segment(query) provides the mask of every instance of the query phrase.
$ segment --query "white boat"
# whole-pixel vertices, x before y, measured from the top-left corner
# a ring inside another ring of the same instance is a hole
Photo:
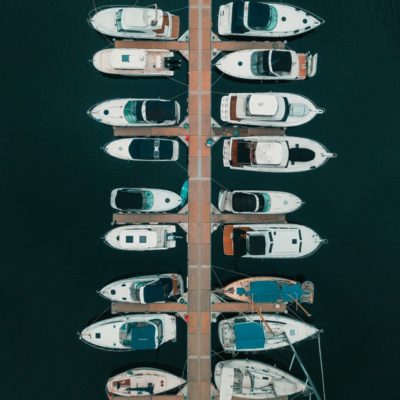
[[[271,399],[285,398],[308,390],[306,383],[300,380],[284,371],[270,365],[255,361],[239,359],[218,362],[214,371],[214,380],[216,385],[220,392],[220,400],[231,400],[232,397],[237,398],[260,400]]]
[[[159,49],[145,49],[123,48],[114,48],[110,49],[105,49],[100,51],[95,54],[92,61],[95,68],[104,74],[109,74],[136,77],[169,76],[174,76],[173,70],[179,68],[181,62],[178,58],[174,58],[174,53],[167,50]]]
[[[254,126],[283,127],[291,127],[301,125],[311,121],[317,114],[321,114],[325,111],[317,107],[307,98],[300,95],[289,93],[271,93],[233,93],[222,97],[220,111],[221,120],[228,123]]]
[[[300,198],[290,193],[277,191],[240,190],[228,191],[230,190],[222,190],[219,192],[218,203],[218,209],[222,212],[228,212],[240,214],[284,214],[292,212],[300,208],[303,203]]]
[[[300,258],[308,256],[318,250],[321,245],[327,243],[327,240],[323,239],[313,230],[303,225],[282,223],[274,224],[264,224],[230,225],[225,225],[223,231],[223,247],[225,255],[252,258]]]
[[[148,224],[146,225],[126,225],[115,228],[111,230],[104,235],[103,239],[109,246],[119,250],[138,251],[164,250],[176,247],[176,242],[177,236],[175,236],[176,229],[176,225],[164,225]]]
[[[281,3],[267,2],[255,0],[251,1],[240,1],[236,0],[227,4],[220,6],[218,18],[218,35],[224,35],[254,37],[277,38],[296,36],[312,30],[324,23],[322,19],[299,7]]]
[[[252,80],[268,80],[272,81],[283,80],[303,80],[309,77],[315,76],[317,69],[318,54],[313,55],[309,53],[297,53],[291,50],[274,50],[252,49],[250,50],[242,50],[230,53],[226,55],[216,62],[216,66],[220,71],[228,75],[238,78]]]
[[[181,196],[169,190],[146,188],[116,188],[111,193],[110,203],[111,207],[122,212],[133,213],[141,213],[164,212],[170,211],[180,206],[182,202]]]
[[[179,144],[177,140],[173,139],[154,138],[146,137],[139,137],[135,138],[129,138],[117,139],[105,145],[103,149],[106,153],[116,158],[129,161],[155,161],[159,162],[172,161],[176,161],[179,157]]]
[[[318,329],[304,322],[276,314],[262,314],[262,316],[258,315],[247,315],[221,320],[218,326],[218,330],[219,340],[225,352],[248,352],[267,351],[284,347],[289,346],[289,342],[293,344],[314,336],[318,333]]]
[[[270,303],[274,304],[303,303],[301,302],[312,304],[314,300],[314,283],[307,281],[300,283],[290,279],[268,276],[258,276],[245,278],[235,281],[223,287],[222,291],[223,295],[234,301],[238,301],[252,303]]]
[[[106,350],[117,351],[150,350],[154,350],[163,344],[169,341],[176,341],[176,317],[166,314],[131,314],[127,315],[115,317],[95,323],[84,329],[80,335],[80,339],[89,345]]]
[[[180,107],[178,102],[164,99],[145,99],[130,98],[126,99],[117,99],[105,101],[92,106],[88,111],[87,114],[97,121],[107,125],[123,127],[134,126],[165,126],[174,125],[179,122],[180,116]]]
[[[120,302],[145,304],[152,303],[163,303],[176,300],[184,294],[184,284],[182,276],[174,273],[167,273],[165,274],[140,276],[119,280],[111,283],[102,288],[99,292],[100,295],[108,300]]]
[[[124,372],[114,376],[107,381],[106,387],[106,391],[108,395],[128,397],[135,396],[150,396],[164,393],[178,388],[186,383],[184,379],[162,370],[154,368],[148,368],[143,367],[139,368],[130,369]]]
[[[164,12],[155,5],[155,8],[143,7],[111,7],[97,8],[90,13],[88,19],[89,24],[97,31],[108,36],[120,38],[163,40],[174,40],[179,38],[179,17],[168,12]]]
[[[282,173],[301,172],[312,170],[321,166],[326,163],[328,159],[337,157],[335,153],[331,153],[321,144],[316,141],[310,139],[288,136],[254,136],[252,137],[236,137],[225,140],[223,146],[223,165],[232,169],[260,172],[278,172]]]

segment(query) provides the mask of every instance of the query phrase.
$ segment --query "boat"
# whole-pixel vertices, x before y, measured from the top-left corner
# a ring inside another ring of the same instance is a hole
[[[179,195],[169,190],[146,188],[117,188],[111,191],[110,206],[119,211],[129,213],[141,213],[164,212],[170,211],[180,206],[182,200]]]
[[[114,376],[107,381],[106,387],[106,391],[109,396],[121,396],[125,397],[138,396],[150,396],[164,393],[178,388],[186,383],[184,379],[162,370],[154,368],[139,367],[139,368],[130,369],[124,372]]]
[[[218,17],[218,34],[223,35],[266,38],[283,38],[300,35],[316,28],[323,24],[324,20],[309,12],[297,6],[279,3],[271,3],[257,0],[247,1],[242,1],[236,0],[227,4],[220,6]]]
[[[101,72],[107,74],[136,77],[169,76],[174,76],[174,69],[178,69],[181,64],[181,60],[174,57],[174,53],[167,50],[159,49],[144,49],[122,48],[113,48],[111,49],[105,49],[100,51],[95,54],[92,61],[95,68]]]
[[[118,38],[141,39],[164,40],[174,40],[179,38],[179,17],[168,12],[165,12],[154,5],[154,8],[146,7],[110,7],[96,8],[89,14],[88,23],[97,31],[105,35]]]
[[[155,161],[159,162],[176,161],[179,157],[179,144],[177,140],[173,139],[154,138],[146,137],[139,137],[137,138],[127,138],[117,139],[106,144],[103,149],[106,153],[116,158],[129,161]]]
[[[324,110],[315,106],[309,99],[304,96],[290,93],[282,93],[270,92],[268,93],[232,93],[222,97],[220,111],[221,121],[233,124],[256,126],[279,127],[292,127],[304,124],[312,120],[318,114],[322,114]]]
[[[231,300],[236,301],[255,303],[282,303],[286,304],[294,302],[299,303],[307,303],[312,304],[314,300],[314,286],[312,282],[308,281],[301,283],[288,279],[284,278],[265,276],[258,276],[256,277],[251,277],[238,280],[229,284],[224,287],[222,293]]]
[[[148,224],[146,225],[126,225],[115,228],[106,233],[103,238],[104,242],[111,247],[121,250],[136,251],[165,250],[176,247],[176,242],[177,236],[175,235],[176,229],[176,225],[168,225]]]
[[[225,255],[252,258],[300,258],[308,256],[315,252],[323,244],[327,243],[327,240],[323,239],[313,230],[305,226],[294,224],[279,223],[275,224],[225,225],[223,229],[223,247]]]
[[[242,50],[230,53],[218,60],[215,65],[222,72],[233,77],[250,80],[268,80],[272,81],[283,80],[303,80],[309,77],[315,76],[317,69],[318,54],[298,53],[292,50],[278,49],[271,50],[255,49],[249,50]]]
[[[255,361],[244,359],[236,359],[217,362],[214,372],[214,380],[216,385],[220,392],[220,400],[231,400],[232,397],[237,398],[260,400],[271,399],[282,399],[308,390],[307,384],[286,372],[270,365]]]
[[[119,280],[111,283],[102,288],[99,292],[100,295],[108,300],[120,302],[145,304],[154,303],[163,303],[176,300],[183,295],[185,289],[183,279],[181,275],[173,273],[164,274],[140,276]]]
[[[218,333],[220,342],[225,352],[250,352],[267,351],[284,347],[289,346],[289,342],[293,344],[317,335],[319,331],[313,326],[298,320],[276,314],[262,314],[258,315],[249,315],[234,317],[227,319],[221,320],[218,325]]]
[[[123,127],[136,126],[165,126],[174,125],[179,122],[180,116],[180,107],[178,102],[164,99],[145,99],[128,98],[124,99],[114,99],[101,102],[91,107],[88,111],[87,114],[97,121],[107,125]]]
[[[94,323],[83,330],[80,335],[80,339],[91,346],[105,350],[118,351],[151,350],[155,350],[168,341],[176,341],[176,317],[166,314],[129,314],[127,315],[119,316]]]
[[[284,214],[292,212],[300,208],[303,203],[300,198],[290,193],[277,191],[240,190],[228,191],[230,190],[220,190],[218,198],[218,207],[219,211],[241,214]]]
[[[323,145],[316,141],[310,139],[288,136],[254,136],[250,137],[236,137],[225,140],[223,146],[223,165],[232,169],[260,172],[275,172],[286,173],[310,171],[321,166],[326,163],[329,158],[336,158],[336,153],[330,153]]]

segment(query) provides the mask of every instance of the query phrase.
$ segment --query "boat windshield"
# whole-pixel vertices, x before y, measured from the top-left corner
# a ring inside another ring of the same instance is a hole
[[[290,73],[292,68],[292,57],[289,51],[276,51],[256,51],[252,53],[251,58],[251,70],[254,75],[263,76],[276,76],[285,75]]]
[[[278,13],[275,7],[261,2],[252,1],[248,3],[248,11],[247,24],[251,29],[256,30],[263,30],[272,31],[276,27],[278,19]]]
[[[126,103],[123,113],[125,118],[128,123],[132,124],[140,122],[143,122],[144,120],[141,110],[143,102],[144,101],[137,101],[131,100]]]

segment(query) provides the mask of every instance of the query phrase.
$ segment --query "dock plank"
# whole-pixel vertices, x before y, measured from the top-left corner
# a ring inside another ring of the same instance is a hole
[[[148,49],[160,49],[180,51],[187,50],[189,49],[189,43],[185,41],[162,41],[140,40],[116,40],[114,43],[115,48],[125,48]]]
[[[173,137],[184,136],[188,134],[187,129],[180,127],[169,127],[162,126],[158,127],[114,127],[113,130],[114,136],[119,137],[126,137],[147,136],[151,137],[152,136],[169,136]]]
[[[189,217],[185,214],[173,213],[175,214],[165,213],[152,213],[154,214],[146,213],[113,213],[113,224],[121,225],[128,224],[136,224],[159,223],[174,224],[187,223]]]

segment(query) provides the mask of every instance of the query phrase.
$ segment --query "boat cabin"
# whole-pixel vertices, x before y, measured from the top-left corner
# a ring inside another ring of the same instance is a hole
[[[115,17],[115,23],[116,27],[119,32],[124,32],[147,33],[153,31],[160,31],[163,27],[164,20],[162,11],[157,9],[143,8],[125,8],[117,10]]]
[[[145,211],[151,209],[153,206],[154,201],[154,197],[151,191],[142,190],[120,189],[117,193],[115,199],[115,204],[117,208],[122,210],[139,211]]]
[[[287,50],[269,50],[265,51],[254,51],[251,55],[251,70],[254,75],[259,76],[274,76],[279,77],[283,76],[290,75],[292,71],[293,61],[291,52]]]
[[[139,288],[139,294],[140,302],[144,304],[159,302],[163,302],[167,300],[171,296],[174,286],[172,278],[160,278],[160,279],[147,284]]]
[[[147,54],[146,50],[138,49],[113,49],[112,53],[111,51],[110,62],[111,66],[116,69],[137,70],[144,70],[146,66]]]
[[[123,324],[120,329],[119,334],[119,340],[122,345],[131,349],[132,350],[144,350],[157,349],[162,340],[162,324],[161,320],[156,319],[146,322],[132,322]]]
[[[118,239],[122,249],[131,250],[138,250],[149,249],[157,247],[158,242],[157,237],[157,232],[149,230],[141,229],[134,230],[128,229],[120,232]]]
[[[144,139],[133,139],[129,146],[129,153],[132,159],[139,160],[172,160],[174,153],[174,142],[171,140],[163,140],[151,138]]]

